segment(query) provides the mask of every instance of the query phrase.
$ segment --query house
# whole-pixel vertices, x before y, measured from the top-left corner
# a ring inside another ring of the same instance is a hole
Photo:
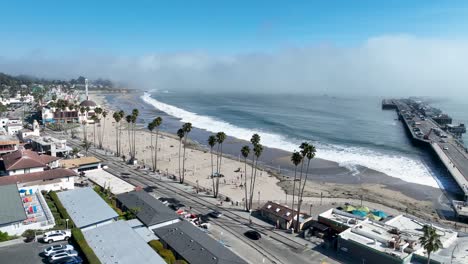
[[[34,230],[47,230],[55,226],[55,220],[41,192],[36,187],[24,188],[18,188],[16,184],[0,185],[0,231],[6,232],[10,235],[20,235],[25,231],[29,229]]]
[[[297,211],[285,206],[269,201],[260,209],[261,215],[278,228],[283,229],[288,229],[293,228],[297,218]],[[300,225],[299,229],[302,230],[305,224],[313,219],[304,213],[299,214],[299,219]]]
[[[109,224],[96,227],[92,229],[84,230],[83,234],[88,244],[97,256],[101,263],[108,263],[131,264],[141,263],[162,264],[166,263],[145,241],[124,221],[120,220]]]
[[[56,157],[67,157],[72,150],[72,148],[67,146],[67,142],[66,139],[58,139],[48,136],[29,136],[27,139],[31,145],[32,149],[40,154],[45,154],[50,155]]]
[[[27,137],[34,136],[40,136],[40,128],[38,123],[37,120],[34,120],[31,129],[27,128],[24,128],[18,131],[18,137],[24,142],[26,141]]]
[[[8,154],[3,155],[3,162],[6,175],[14,175],[28,173],[43,171],[46,169],[54,168],[58,167],[58,158],[47,155],[40,155],[30,150],[18,150]]]
[[[94,156],[90,156],[88,157],[82,157],[74,159],[72,159],[60,160],[60,167],[74,170],[78,172],[99,169],[101,168],[101,161],[95,157]]]
[[[48,170],[30,173],[13,175],[11,176],[4,176],[0,177],[0,186],[4,185],[13,184],[17,184],[18,187],[24,188],[33,186],[37,187],[40,191],[54,191],[74,189],[75,178],[77,177],[77,173],[71,170],[67,169],[58,168],[56,169]]]
[[[177,214],[172,210],[166,206],[160,201],[144,191],[133,191],[131,192],[125,193],[117,195],[117,206],[124,211],[136,208],[137,212],[136,217],[151,230],[160,227],[172,224],[181,221]]]
[[[17,137],[16,136],[4,135],[0,135],[0,155],[7,154],[15,151],[18,150],[19,145],[19,141]]]
[[[74,109],[70,109],[69,107],[64,107],[66,108],[62,109],[55,107],[46,106],[42,108],[41,112],[42,120],[43,124],[52,123],[75,123],[79,122],[79,111]]]
[[[83,230],[85,230],[94,228],[117,221],[118,215],[92,188],[87,187],[88,188],[81,188],[57,193],[58,197],[70,216],[77,227]]]
[[[172,250],[176,253],[176,257],[185,259],[188,263],[195,264],[243,264],[248,263],[245,261],[222,244],[210,237],[208,235],[192,224],[185,220],[173,224],[153,229],[153,232],[159,237],[161,242],[168,248]]]
[[[5,127],[7,134],[13,136],[13,135],[17,135],[19,131],[23,129],[23,127],[22,123],[13,123],[10,119],[9,123],[6,124]]]

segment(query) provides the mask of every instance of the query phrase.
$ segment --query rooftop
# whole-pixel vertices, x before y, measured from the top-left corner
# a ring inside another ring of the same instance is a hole
[[[146,192],[144,191],[133,191],[131,192],[125,193],[117,195],[117,199],[127,208],[138,208],[137,218],[148,227],[165,222],[175,220],[179,218],[177,214],[158,200]]]
[[[0,145],[4,145],[19,144],[19,140],[16,136],[4,135],[0,135]]]
[[[97,106],[95,102],[91,100],[85,100],[81,102],[80,105],[80,106],[87,107],[87,106],[92,107]]]
[[[270,201],[269,201],[260,209],[263,211],[268,212],[272,214],[285,220],[290,221],[294,219],[297,215],[297,211],[283,205],[278,204]]]
[[[100,160],[93,156],[88,156],[90,157],[84,157],[73,159],[61,160],[60,163],[62,167],[71,169],[73,168],[77,168],[83,165],[85,165],[97,163],[101,162]]]
[[[223,245],[206,234],[192,224],[186,221],[180,221],[180,222],[152,230],[160,239],[166,243],[175,251],[191,264],[221,264],[248,263],[246,262]]]
[[[74,171],[67,169],[62,169],[58,168],[58,169],[47,170],[39,172],[30,173],[0,177],[0,185],[4,185],[20,183],[24,183],[36,181],[47,180],[52,180],[66,177],[77,176],[77,175]]]
[[[77,189],[57,193],[60,200],[77,227],[82,228],[118,217],[118,215],[96,192],[91,188],[79,188]]]
[[[6,170],[13,170],[31,168],[43,167],[47,167],[49,163],[58,160],[59,158],[47,155],[40,155],[33,151],[29,150],[18,150],[11,153],[3,155],[3,159],[4,165]]]
[[[365,218],[354,215],[337,209],[332,208],[320,214],[319,217],[325,218],[333,221],[347,226],[350,227],[354,226],[366,220]]]
[[[58,143],[61,144],[65,144],[67,140],[63,139],[59,139],[48,136],[30,136],[27,138],[42,145],[49,145]]]
[[[83,231],[84,236],[89,245],[102,263],[114,263],[125,264],[146,263],[163,264],[167,263],[141,238],[125,221],[119,221],[104,225],[91,229]]]
[[[27,218],[16,184],[12,184],[8,185],[0,186],[0,225],[23,221]]]

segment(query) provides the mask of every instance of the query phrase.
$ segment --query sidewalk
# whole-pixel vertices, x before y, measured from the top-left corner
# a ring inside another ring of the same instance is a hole
[[[0,242],[0,247],[6,247],[19,244],[24,244],[25,242],[24,243],[24,238],[22,237],[19,238],[3,242]]]

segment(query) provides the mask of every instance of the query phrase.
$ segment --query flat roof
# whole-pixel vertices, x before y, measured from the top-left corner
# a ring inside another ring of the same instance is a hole
[[[61,166],[65,168],[78,168],[79,166],[97,163],[101,162],[100,160],[93,156],[88,156],[90,157],[83,157],[75,159],[71,159],[61,160],[60,161]]]
[[[0,186],[0,225],[18,222],[25,220],[27,218],[23,204],[20,197],[18,189],[16,184],[12,184],[8,185]]]
[[[130,219],[132,220],[127,220],[126,223],[138,234],[142,237],[145,242],[148,242],[152,240],[158,240],[158,239],[154,233],[147,227],[141,222],[137,219]]]
[[[318,215],[320,217],[331,220],[335,222],[340,223],[349,227],[351,227],[362,222],[368,221],[366,220],[368,219],[361,217],[336,209],[332,208]]]
[[[6,135],[0,135],[0,145],[4,145],[19,144],[19,140],[16,136]]]
[[[127,208],[138,208],[137,218],[147,226],[150,227],[154,225],[174,220],[180,218],[173,210],[169,208],[157,199],[144,191],[133,191],[131,192],[125,193],[117,195],[117,199]]]
[[[118,214],[90,187],[85,188],[79,188],[63,192],[58,192],[57,195],[70,216],[77,227],[82,228],[118,217]]]
[[[152,230],[160,239],[166,243],[175,251],[191,264],[228,264],[240,263],[244,264],[248,263],[217,241],[210,237],[192,224],[186,221],[180,221],[180,222],[155,229]]]
[[[112,263],[127,264],[146,263],[163,264],[167,263],[124,221],[119,221],[107,224],[83,231],[84,236],[89,245],[102,263]]]

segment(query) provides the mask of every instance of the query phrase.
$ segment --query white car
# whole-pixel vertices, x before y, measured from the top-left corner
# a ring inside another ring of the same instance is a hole
[[[74,250],[65,250],[62,252],[58,252],[49,256],[49,261],[53,261],[68,257],[71,257],[78,256],[78,252]]]
[[[448,150],[449,149],[446,145],[445,147],[444,145],[443,150]]]
[[[49,247],[45,249],[44,250],[44,254],[45,256],[49,256],[59,251],[64,250],[74,250],[74,247],[71,245],[66,244],[64,245],[54,245]]]
[[[70,230],[55,230],[57,231],[52,231],[44,233],[43,238],[42,238],[45,243],[50,243],[58,241],[69,240],[67,239],[71,238],[71,234]]]

